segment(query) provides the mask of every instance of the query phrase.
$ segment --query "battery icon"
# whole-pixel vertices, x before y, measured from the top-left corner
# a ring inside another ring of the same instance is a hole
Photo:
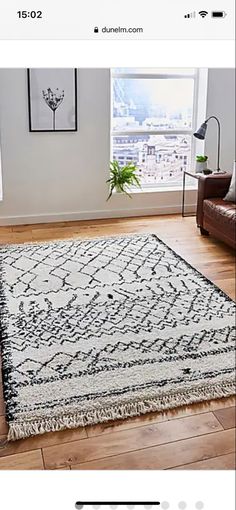
[[[214,18],[224,18],[226,15],[225,11],[212,11],[211,16]]]

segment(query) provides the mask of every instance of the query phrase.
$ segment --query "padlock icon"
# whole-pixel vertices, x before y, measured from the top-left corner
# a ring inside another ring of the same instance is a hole
[[[98,33],[99,31],[98,27],[94,27],[94,33]]]

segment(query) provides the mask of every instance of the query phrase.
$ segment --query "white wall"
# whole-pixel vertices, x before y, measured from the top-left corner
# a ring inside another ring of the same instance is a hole
[[[2,166],[1,151],[1,139],[0,142],[0,204],[3,197],[2,182]]]
[[[79,131],[75,133],[28,133],[27,84],[25,70],[16,70],[0,69],[0,121],[2,152],[3,199],[0,203],[0,225],[9,224],[76,219],[127,216],[146,214],[160,214],[180,212],[181,202],[181,191],[165,191],[134,194],[132,200],[125,196],[116,194],[110,201],[106,203],[107,187],[105,182],[108,177],[110,152],[109,142],[110,96],[109,69],[87,69],[79,70],[78,83]],[[220,102],[224,105],[222,88],[215,84],[214,76],[226,71],[212,70],[209,74],[209,88],[208,93],[211,98],[211,109]],[[187,191],[187,202],[192,210],[196,198],[196,191]],[[227,139],[227,159],[232,159],[232,151]],[[229,107],[228,115],[232,120],[233,112]],[[209,129],[209,136],[214,131]]]
[[[208,90],[207,113],[207,117],[214,115],[218,117],[221,123],[221,155],[220,166],[222,170],[231,172],[233,167],[233,163],[235,159],[235,73],[234,69],[210,69],[208,76]],[[214,120],[210,120],[208,126],[205,147],[205,154],[209,156],[209,168],[216,169],[217,137],[217,125]]]

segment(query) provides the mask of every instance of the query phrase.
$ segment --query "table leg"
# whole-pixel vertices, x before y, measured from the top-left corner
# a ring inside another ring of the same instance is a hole
[[[185,179],[186,175],[185,174],[185,170],[183,173],[183,182],[182,197],[182,217],[186,216],[184,214],[185,198]]]

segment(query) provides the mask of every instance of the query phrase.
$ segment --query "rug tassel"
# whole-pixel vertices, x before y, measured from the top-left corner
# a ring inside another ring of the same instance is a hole
[[[193,388],[187,391],[163,395],[147,400],[135,402],[128,402],[125,404],[119,404],[108,408],[89,410],[83,413],[79,412],[70,415],[66,415],[44,418],[39,418],[35,421],[21,422],[9,422],[9,428],[8,441],[13,441],[31,436],[43,434],[47,432],[54,432],[66,429],[73,429],[78,427],[102,423],[118,419],[130,418],[151,412],[164,412],[177,407],[224,397],[231,396],[235,393],[235,383],[231,381],[228,382],[204,387]]]

